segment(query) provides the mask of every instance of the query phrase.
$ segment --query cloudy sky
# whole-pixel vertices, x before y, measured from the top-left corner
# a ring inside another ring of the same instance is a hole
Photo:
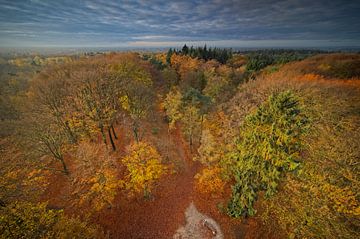
[[[9,47],[53,46],[62,47],[66,46],[75,47],[146,47],[150,46],[159,47],[177,46],[186,42],[193,45],[202,44],[235,47],[247,47],[269,46],[287,47],[296,46],[302,47],[313,46],[360,46],[360,1],[334,0],[205,0],[172,1],[168,0],[126,0],[121,1],[101,0],[0,0],[0,47]]]

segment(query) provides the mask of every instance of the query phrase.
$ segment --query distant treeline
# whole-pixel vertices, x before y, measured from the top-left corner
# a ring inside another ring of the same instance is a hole
[[[248,59],[246,67],[247,71],[257,71],[262,69],[269,65],[276,64],[284,64],[293,61],[297,61],[302,60],[313,55],[323,53],[327,53],[319,50],[301,50],[279,49],[264,49],[266,50],[239,51],[238,54],[245,54]]]
[[[206,61],[214,59],[223,64],[225,64],[232,56],[232,50],[230,49],[222,48],[224,49],[218,48],[207,48],[207,46],[201,47],[196,47],[195,49],[192,45],[190,48],[185,44],[182,48],[181,50],[174,49],[170,48],[168,51],[167,56],[167,62],[170,63],[171,56],[174,54],[189,55],[190,57],[195,58],[202,59]]]

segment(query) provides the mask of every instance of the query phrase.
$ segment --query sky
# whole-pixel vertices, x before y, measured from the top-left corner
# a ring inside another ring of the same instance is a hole
[[[360,1],[338,0],[192,0],[175,1],[147,0],[126,0],[121,1],[101,0],[0,0],[0,47],[152,47],[167,47],[180,46],[185,43],[189,45],[204,45],[223,47],[326,47],[330,46],[341,47],[353,46],[360,47]]]

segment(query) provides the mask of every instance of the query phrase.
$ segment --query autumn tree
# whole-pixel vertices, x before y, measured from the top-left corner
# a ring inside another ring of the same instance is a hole
[[[188,74],[190,72],[196,71],[200,69],[201,61],[197,60],[199,59],[194,59],[189,56],[185,56],[176,54],[173,54],[171,57],[171,66],[175,69],[178,74],[180,78],[180,81],[184,80],[187,73]]]
[[[179,82],[179,77],[177,73],[174,69],[170,67],[165,67],[167,68],[163,69],[161,73],[166,83],[166,85],[169,91],[172,87],[173,87],[177,86]]]
[[[195,89],[201,92],[203,91],[206,85],[206,81],[204,73],[201,69],[198,69],[194,70],[190,70],[183,75],[181,80],[179,83],[179,87],[185,91],[187,91],[190,89]]]
[[[174,88],[167,94],[163,103],[163,107],[169,120],[169,126],[171,130],[177,121],[181,122],[182,129],[186,136],[189,142],[192,148],[195,139],[201,135],[203,118],[208,111],[210,107],[210,99],[202,94],[197,90],[193,88],[191,88],[182,95],[181,92],[178,88]]]
[[[169,120],[169,128],[172,129],[175,127],[175,123],[181,119],[183,115],[182,114],[182,95],[180,91],[176,88],[173,88],[166,96],[162,105],[165,110],[167,116]]]
[[[133,121],[132,127],[135,138],[138,142],[140,140],[139,135],[140,120],[147,117],[153,110],[155,97],[153,87],[153,82],[150,73],[142,66],[135,61],[127,61],[116,65],[112,68],[115,72],[115,76],[117,80],[119,92],[119,101],[122,108],[124,110],[128,113]]]
[[[59,127],[56,117],[52,116],[46,108],[40,106],[36,106],[30,103],[29,105],[28,112],[23,113],[21,122],[19,120],[18,134],[17,138],[21,146],[23,151],[26,156],[36,160],[50,158],[60,163],[63,170],[59,170],[55,167],[47,169],[57,170],[69,174],[68,168],[64,158],[65,147],[68,145],[67,135],[64,131],[62,127]]]
[[[94,211],[98,211],[107,206],[111,206],[114,199],[120,186],[120,182],[118,178],[116,167],[117,167],[117,163],[114,157],[110,155],[108,151],[99,145],[83,141],[77,148],[74,157],[74,172],[72,175],[72,194],[76,197],[75,206],[90,206]]]
[[[79,114],[79,118],[74,120],[84,120],[89,122],[85,124],[92,126],[100,132],[104,143],[107,144],[106,135],[106,131],[108,131],[110,140],[113,150],[117,150],[112,138],[110,130],[113,121],[117,113],[116,105],[114,105],[114,91],[112,78],[108,65],[98,62],[94,62],[88,66],[78,69],[74,72],[72,74],[75,81],[75,95],[76,99],[73,101],[74,107]]]
[[[197,140],[200,139],[201,133],[202,135],[204,117],[209,111],[211,107],[211,102],[210,98],[204,95],[198,90],[193,88],[189,88],[183,95],[183,116],[181,120],[183,126],[183,130],[189,141],[191,148],[196,138]]]
[[[206,81],[206,86],[204,87],[203,94],[211,97],[212,101],[218,103],[225,102],[232,94],[238,83],[236,80],[236,76],[231,68],[224,65],[215,68],[215,67],[208,69],[204,72],[204,76]]]
[[[61,127],[66,134],[72,144],[77,141],[77,136],[74,131],[70,126],[67,118],[68,110],[67,106],[69,101],[71,97],[69,88],[71,83],[68,81],[70,74],[70,66],[55,66],[48,69],[40,73],[31,83],[29,95],[33,101],[33,104],[40,107],[44,107],[54,118],[59,127]]]
[[[231,129],[230,121],[227,116],[224,112],[220,111],[207,116],[204,121],[203,126],[203,132],[202,130],[200,145],[198,149],[198,155],[194,159],[199,161],[203,164],[207,166],[217,166],[226,167],[227,163],[224,156],[231,148],[233,133]]]
[[[139,134],[140,120],[148,116],[152,109],[154,101],[154,96],[153,83],[150,72],[151,67],[134,54],[125,54],[120,57],[112,56],[104,59],[100,58],[92,61],[83,63],[71,72],[75,82],[74,92],[75,98],[73,102],[76,114],[71,115],[76,118],[72,121],[75,125],[79,123],[85,125],[93,131],[96,130],[101,133],[104,143],[107,143],[106,131],[107,131],[113,150],[116,149],[113,138],[113,136],[116,138],[114,127],[114,123],[119,116],[123,116],[125,112],[130,116],[133,122],[133,131],[136,139],[139,140]]]
[[[185,107],[186,106],[190,106],[190,105],[195,107],[198,108],[199,112],[202,118],[206,113],[208,113],[211,107],[212,106],[210,97],[207,96],[202,94],[198,89],[194,88],[190,87],[192,88],[188,88],[183,94],[183,99]]]
[[[294,173],[287,174],[279,188],[279,193],[260,203],[262,210],[259,214],[264,226],[268,228],[276,227],[284,233],[284,237],[303,238],[329,238],[334,239],[339,237],[348,239],[359,237],[360,217],[360,201],[358,196],[360,191],[359,177],[360,167],[359,161],[360,157],[360,132],[359,115],[354,114],[360,101],[359,87],[353,87],[349,88],[342,84],[334,84],[317,75],[301,75],[303,81],[309,80],[313,88],[307,89],[302,92],[304,99],[305,109],[311,120],[311,128],[304,140],[306,145],[305,152],[301,154],[302,160],[300,170]],[[314,82],[322,82],[318,85]]]
[[[183,130],[185,134],[188,139],[191,149],[192,147],[194,142],[194,138],[200,134],[201,124],[201,120],[198,108],[192,105],[188,105],[190,106],[185,107],[183,111],[183,116],[181,122],[182,122]]]
[[[168,167],[161,162],[161,157],[155,148],[148,143],[144,142],[138,142],[131,144],[128,150],[128,154],[121,160],[127,169],[127,174],[123,182],[126,189],[133,193],[138,193],[143,192],[145,198],[149,197],[155,182],[162,176],[167,173]]]

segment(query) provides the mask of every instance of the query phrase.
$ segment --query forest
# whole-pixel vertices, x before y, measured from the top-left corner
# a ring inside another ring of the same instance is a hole
[[[154,52],[143,51],[107,52],[93,54],[1,56],[0,65],[0,238],[238,238],[360,238],[360,54],[306,50],[264,50],[244,51],[204,46],[185,46]],[[203,225],[191,225],[191,204],[211,219],[202,221]]]

